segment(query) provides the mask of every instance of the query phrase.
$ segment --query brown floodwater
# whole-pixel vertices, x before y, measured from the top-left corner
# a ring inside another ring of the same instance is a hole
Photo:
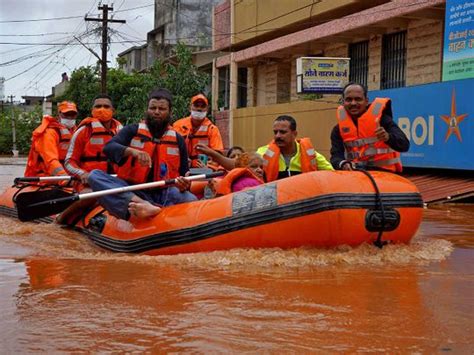
[[[420,230],[410,245],[388,246],[382,250],[366,245],[356,248],[341,248],[337,250],[300,249],[290,250],[245,250],[158,257],[116,254],[99,249],[79,233],[50,224],[23,223],[0,215],[0,347],[2,353],[59,352],[243,352],[338,352],[431,353],[435,352],[474,353],[474,205],[451,205],[426,209]],[[14,177],[22,175],[23,165],[0,165],[0,186],[8,186]]]

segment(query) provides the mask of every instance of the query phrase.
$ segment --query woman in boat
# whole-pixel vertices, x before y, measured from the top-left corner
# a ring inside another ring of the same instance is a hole
[[[211,180],[211,181],[206,188],[212,191],[212,193],[207,193],[207,198],[225,195],[230,193],[237,192],[263,184],[265,182],[264,171],[264,161],[262,157],[255,153],[244,153],[235,160],[235,168],[230,171],[222,180]]]
[[[239,146],[232,146],[228,151],[226,155],[227,158],[234,159],[238,158],[239,156],[245,152],[243,148]]]

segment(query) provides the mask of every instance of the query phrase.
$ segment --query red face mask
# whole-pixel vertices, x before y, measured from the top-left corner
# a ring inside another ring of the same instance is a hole
[[[96,118],[103,122],[106,122],[111,120],[113,116],[113,110],[108,108],[95,108],[93,109],[92,110],[92,117],[95,118]]]

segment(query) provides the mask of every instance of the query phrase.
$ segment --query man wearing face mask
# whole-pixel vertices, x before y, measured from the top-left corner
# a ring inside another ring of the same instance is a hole
[[[58,117],[56,118],[51,116],[45,115],[40,126],[33,131],[32,142],[24,175],[27,176],[44,176],[67,175],[63,166],[72,135],[75,128],[75,123],[77,116],[77,108],[74,102],[64,101],[58,104]]]
[[[190,108],[191,113],[188,117],[177,120],[173,125],[173,128],[184,137],[187,146],[189,158],[191,161],[191,167],[204,167],[198,157],[199,151],[195,148],[199,144],[221,152],[224,150],[221,135],[218,128],[207,118],[208,104],[208,99],[203,94],[199,94],[192,97]]]
[[[196,200],[195,196],[188,191],[190,183],[182,177],[188,172],[188,159],[186,146],[183,138],[173,130],[169,123],[172,103],[171,93],[165,89],[156,89],[149,94],[147,108],[144,120],[137,124],[132,124],[125,127],[105,146],[104,153],[115,163],[119,166],[117,173],[118,177],[107,175],[103,171],[95,170],[89,176],[89,184],[94,191],[127,186],[131,184],[137,184],[175,178],[177,179],[176,187],[135,191],[100,197],[99,203],[113,215],[124,220],[145,218],[154,216],[160,212],[162,207]]]
[[[111,98],[108,95],[102,94],[95,97],[92,109],[92,117],[88,117],[82,121],[73,136],[66,156],[65,169],[70,175],[80,179],[82,184],[87,184],[87,179],[91,170],[98,169],[108,173],[114,173],[115,169],[102,150],[105,145],[122,127],[121,123],[113,118],[114,110]]]

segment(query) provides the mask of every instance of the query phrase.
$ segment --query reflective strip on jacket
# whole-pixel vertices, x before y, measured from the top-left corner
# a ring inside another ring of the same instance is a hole
[[[49,116],[43,116],[42,124],[33,131],[31,147],[29,153],[26,169],[24,175],[27,176],[38,176],[65,175],[66,173],[63,166],[64,162],[72,135],[68,128],[58,122],[56,118]]]
[[[402,172],[402,167],[399,153],[390,148],[387,144],[376,137],[375,131],[378,126],[384,110],[390,99],[386,98],[376,98],[371,104],[363,115],[359,117],[357,127],[352,119],[343,106],[338,107],[337,112],[337,116],[339,124],[339,131],[343,141],[345,149],[345,158],[364,168],[380,168],[395,172]]]
[[[165,179],[175,178],[179,176],[180,160],[180,153],[177,138],[177,133],[169,127],[160,139],[153,138],[145,122],[139,122],[137,133],[131,140],[129,147],[148,153],[152,160],[153,166],[153,181],[157,181]],[[118,168],[117,173],[120,178],[134,184],[147,182],[151,170],[149,166],[143,166],[139,164],[135,157],[130,156],[124,164]]]
[[[183,118],[177,121],[173,124],[173,128],[184,138],[188,152],[188,156],[191,161],[191,167],[197,167],[198,154],[201,154],[195,148],[197,144],[204,145],[218,151],[223,151],[223,146],[222,139],[219,132],[218,127],[213,124],[208,118],[205,118],[195,133],[193,133],[193,128],[190,115],[189,117]]]
[[[111,129],[107,130],[99,120],[95,118],[86,118],[81,122],[79,127],[88,126],[93,130],[88,140],[85,144],[84,149],[80,158],[80,168],[88,172],[89,172],[95,169],[99,169],[105,172],[111,173],[115,172],[115,169],[103,152],[103,147],[109,142],[111,138],[117,134],[119,130],[123,127],[120,122],[114,119],[112,121]]]
[[[297,140],[299,152],[299,159],[295,156],[290,161],[290,166],[287,166],[282,172],[280,164],[280,149],[273,141],[267,146],[265,151],[262,156],[264,159],[264,169],[266,176],[267,182],[274,181],[286,177],[306,172],[315,171],[318,169],[316,155],[316,153],[309,138],[302,138]]]

